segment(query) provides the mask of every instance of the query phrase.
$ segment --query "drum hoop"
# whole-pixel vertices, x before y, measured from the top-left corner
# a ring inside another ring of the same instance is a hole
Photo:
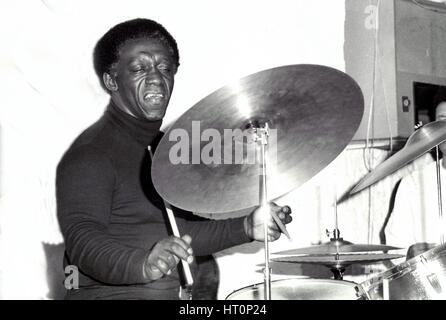
[[[420,266],[423,266],[426,260],[429,262],[439,257],[441,252],[446,252],[446,244],[440,245],[412,258],[381,272],[374,276],[358,284],[366,293],[370,289],[374,288],[382,283],[384,279],[394,280],[399,278],[420,268]]]
[[[298,278],[293,278],[281,279],[270,281],[273,283],[285,283],[289,281],[297,280],[300,282],[307,282],[326,283],[341,284],[346,286],[350,286],[355,289],[356,293],[358,297],[358,284],[352,281],[342,280],[329,279],[317,278],[304,278],[296,277]],[[240,292],[245,289],[256,288],[265,284],[261,282],[255,284],[249,285],[235,290],[226,296],[225,300],[226,300],[235,293]]]

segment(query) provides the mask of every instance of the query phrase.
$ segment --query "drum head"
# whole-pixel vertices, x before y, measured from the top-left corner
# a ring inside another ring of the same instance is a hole
[[[359,298],[356,294],[356,284],[348,281],[323,279],[303,279],[288,279],[273,281],[271,283],[271,299],[274,300],[356,300]],[[229,295],[225,300],[264,300],[264,283],[261,283],[243,288],[236,291]]]

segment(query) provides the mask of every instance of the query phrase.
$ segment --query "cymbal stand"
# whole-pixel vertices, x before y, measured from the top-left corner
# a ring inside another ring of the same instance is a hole
[[[336,247],[337,248],[339,243],[344,240],[340,236],[340,231],[338,228],[338,224],[337,203],[337,196],[335,191],[334,206],[334,214],[335,218],[334,221],[335,227],[333,231],[333,238],[330,238],[330,241],[335,243]],[[332,271],[335,280],[343,280],[343,274],[345,271],[345,267],[343,266],[338,265],[334,267],[333,266],[330,270]],[[335,260],[339,260],[339,254],[338,250],[337,250],[335,256]]]
[[[343,274],[345,271],[345,266],[341,265],[337,265],[330,268],[332,272],[335,280],[343,280]],[[336,246],[344,240],[341,236],[340,238],[340,232],[338,228],[336,227],[333,231],[333,238],[330,238],[330,241],[335,243]],[[339,252],[335,252],[335,260],[339,260]],[[329,235],[328,229],[327,231],[327,235]]]
[[[338,228],[338,220],[337,203],[337,195],[335,191],[334,198],[334,220],[335,228],[333,231],[333,238],[329,239],[335,241],[341,239],[342,241],[342,238],[340,238],[340,231]]]
[[[259,168],[262,170],[259,178],[260,190],[260,207],[264,220],[264,248],[265,258],[264,281],[264,300],[271,300],[271,277],[270,258],[268,234],[268,221],[270,217],[267,193],[267,150],[269,131],[268,123],[265,123],[263,127],[259,127],[253,128],[255,136],[253,140],[260,144],[260,159]]]
[[[444,244],[445,232],[444,220],[443,216],[442,207],[442,202],[441,181],[441,172],[439,154],[439,148],[438,144],[435,148],[436,154],[436,166],[437,186],[438,207],[438,210],[441,228],[440,239],[440,244],[442,245]]]

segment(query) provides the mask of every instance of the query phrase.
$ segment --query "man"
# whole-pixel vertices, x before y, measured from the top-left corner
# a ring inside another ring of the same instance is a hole
[[[56,183],[57,193],[58,216],[66,247],[65,263],[78,267],[80,289],[68,291],[67,299],[178,299],[179,285],[179,274],[176,267],[181,258],[191,264],[194,256],[208,255],[226,248],[255,240],[263,240],[263,218],[258,209],[246,217],[218,221],[190,219],[191,214],[177,209],[175,211],[182,238],[171,236],[168,225],[163,201],[156,192],[150,178],[150,156],[147,152],[147,146],[155,147],[159,136],[159,131],[174,85],[174,77],[179,66],[179,56],[176,41],[159,23],[144,19],[136,19],[116,25],[99,40],[94,51],[94,64],[96,72],[110,96],[110,103],[102,117],[79,136],[67,151],[58,166]],[[271,207],[285,224],[291,222],[290,207],[278,207],[272,203]],[[270,241],[280,238],[280,230],[271,218],[268,224]]]
[[[445,226],[439,218],[438,208],[437,185],[436,162],[431,160],[430,163],[420,170],[413,171],[411,174],[402,179],[396,195],[394,207],[385,231],[387,243],[405,248],[408,248],[407,255],[408,259],[420,254],[440,243],[440,236]],[[446,120],[446,101],[440,101],[435,109],[435,120]],[[446,163],[444,157],[441,161],[442,189],[442,203],[446,204],[445,192],[446,188],[446,181],[444,175],[446,171]],[[442,143],[438,146],[442,154],[446,154],[446,143]]]

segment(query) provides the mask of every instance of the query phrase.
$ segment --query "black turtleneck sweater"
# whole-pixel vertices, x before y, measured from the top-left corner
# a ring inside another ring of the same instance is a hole
[[[66,251],[65,263],[77,266],[81,274],[79,283],[81,288],[108,288],[125,292],[119,297],[132,298],[150,298],[154,291],[178,289],[179,285],[178,272],[155,281],[148,281],[143,276],[143,264],[155,243],[171,234],[162,199],[156,192],[150,178],[150,157],[147,151],[148,144],[154,146],[160,135],[161,121],[151,121],[137,119],[123,112],[111,103],[102,117],[79,136],[69,148],[58,165],[56,184],[58,218],[65,241]],[[211,254],[229,247],[250,241],[243,230],[243,218],[216,221],[195,219],[194,215],[175,209],[176,218],[181,233],[191,235],[194,254],[198,256]]]

